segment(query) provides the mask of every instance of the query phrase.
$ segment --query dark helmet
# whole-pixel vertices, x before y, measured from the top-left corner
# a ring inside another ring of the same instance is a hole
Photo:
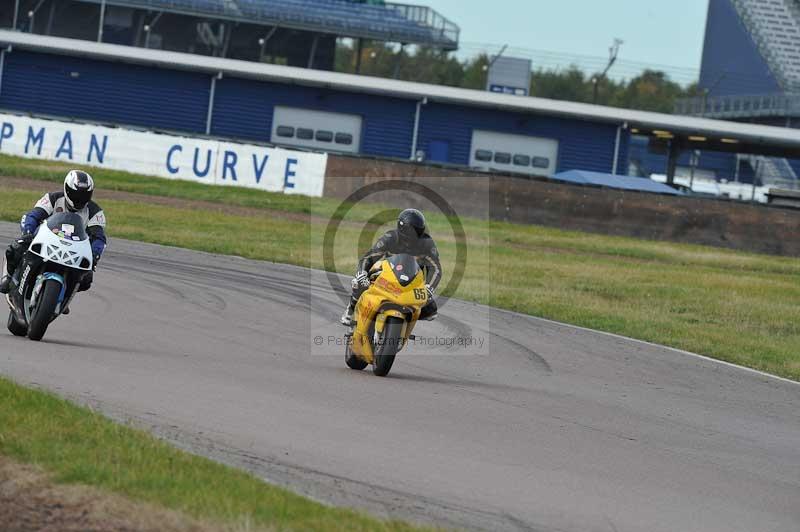
[[[88,173],[78,170],[72,170],[67,175],[64,182],[64,190],[65,198],[68,210],[75,212],[83,209],[93,197],[94,183],[92,178]]]
[[[424,215],[419,210],[413,209],[406,209],[399,214],[397,225],[397,230],[401,241],[406,242],[414,242],[424,234],[426,229],[426,223]]]

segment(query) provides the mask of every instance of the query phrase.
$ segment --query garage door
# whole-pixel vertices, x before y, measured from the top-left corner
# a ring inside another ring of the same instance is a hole
[[[556,170],[559,143],[555,139],[509,134],[480,130],[474,130],[473,135],[470,167],[486,170],[498,170],[498,171],[550,176],[554,174]]]
[[[362,116],[281,106],[276,106],[274,113],[271,140],[272,144],[315,149],[326,151],[356,153],[360,151],[363,121]]]

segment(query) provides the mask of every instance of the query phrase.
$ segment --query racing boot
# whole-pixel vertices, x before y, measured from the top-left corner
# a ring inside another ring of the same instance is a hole
[[[353,326],[353,318],[355,306],[355,303],[352,298],[340,320],[341,324],[347,327]]]
[[[12,276],[13,272],[9,271],[8,259],[6,258],[3,265],[2,272],[2,278],[0,278],[0,294],[8,294],[11,290],[12,280]]]
[[[0,279],[0,294],[9,294],[11,287],[11,275],[3,275],[2,279]]]

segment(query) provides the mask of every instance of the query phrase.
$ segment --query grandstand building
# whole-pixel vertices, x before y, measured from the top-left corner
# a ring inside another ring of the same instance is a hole
[[[710,0],[699,84],[702,96],[677,102],[676,111],[680,114],[794,128],[800,127],[800,0]],[[700,152],[699,167],[702,173],[721,179],[749,182],[753,180],[763,184],[797,188],[800,174],[800,160],[746,154],[724,155]],[[643,167],[642,172],[651,171],[661,163],[640,148],[633,148]],[[689,155],[685,153],[682,163],[687,166]]]
[[[366,40],[425,46],[445,50],[458,49],[459,27],[429,7],[392,3],[381,0],[0,0],[0,27],[17,29],[25,32],[141,47],[326,70],[333,70],[337,38],[354,38],[359,46]]]

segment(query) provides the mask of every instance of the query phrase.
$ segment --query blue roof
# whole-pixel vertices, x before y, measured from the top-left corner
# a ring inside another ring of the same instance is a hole
[[[553,175],[552,179],[574,183],[588,185],[603,186],[603,187],[637,191],[675,195],[682,195],[681,192],[667,185],[655,182],[647,178],[626,176],[607,174],[597,172],[578,170],[570,170]]]

